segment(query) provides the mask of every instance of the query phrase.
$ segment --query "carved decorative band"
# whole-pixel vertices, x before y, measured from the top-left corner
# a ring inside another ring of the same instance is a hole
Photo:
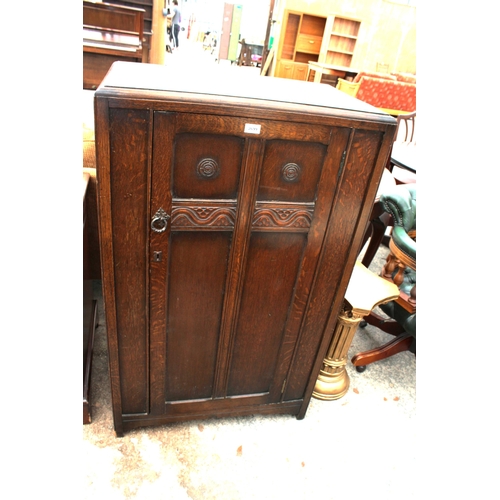
[[[295,182],[298,180],[301,173],[301,167],[295,163],[288,163],[283,166],[282,171],[282,175],[284,180],[288,182]]]
[[[254,214],[252,226],[256,229],[276,229],[293,230],[306,231],[310,228],[313,216],[313,207],[296,208],[262,207],[257,207]]]
[[[206,178],[214,178],[218,176],[220,171],[218,163],[214,159],[210,158],[205,158],[199,162],[196,168],[199,176]]]
[[[234,228],[236,213],[236,207],[222,207],[198,206],[194,207],[181,206],[172,208],[172,214],[171,223],[172,229],[191,228],[230,229]]]

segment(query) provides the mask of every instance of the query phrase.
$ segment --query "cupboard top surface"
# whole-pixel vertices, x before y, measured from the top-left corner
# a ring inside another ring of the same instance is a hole
[[[235,75],[224,72],[219,75],[216,70],[211,76],[189,72],[174,71],[166,66],[119,61],[114,63],[107,75],[97,90],[95,94],[110,97],[118,96],[125,92],[127,97],[140,98],[161,98],[161,93],[178,94],[179,98],[197,101],[200,96],[217,96],[217,102],[225,103],[224,98],[235,98],[246,101],[249,106],[264,101],[268,107],[281,111],[285,105],[293,106],[293,110],[310,114],[320,114],[326,110],[333,112],[337,110],[349,113],[351,118],[359,118],[363,120],[393,124],[396,119],[376,108],[356,99],[326,84],[268,77],[253,77],[243,80],[240,75]]]

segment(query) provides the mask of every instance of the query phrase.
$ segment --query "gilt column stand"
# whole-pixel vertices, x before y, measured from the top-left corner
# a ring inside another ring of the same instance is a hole
[[[395,284],[384,279],[371,272],[358,261],[354,268],[346,293],[343,307],[339,315],[331,343],[321,369],[312,395],[317,399],[326,400],[334,400],[343,397],[348,391],[350,380],[346,368],[348,350],[358,326],[363,317],[368,315],[377,306],[395,299],[399,297],[399,289]]]

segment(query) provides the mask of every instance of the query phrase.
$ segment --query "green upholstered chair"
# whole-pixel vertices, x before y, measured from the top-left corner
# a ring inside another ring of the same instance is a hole
[[[416,195],[417,187],[415,183],[398,185],[381,194],[380,199],[385,211],[393,217],[393,229],[389,245],[390,252],[384,267],[379,275],[393,282],[399,287],[400,295],[398,299],[379,306],[388,318],[374,312],[364,318],[365,322],[374,326],[395,337],[386,344],[368,351],[357,354],[351,359],[358,372],[363,372],[367,365],[407,350],[416,353]]]

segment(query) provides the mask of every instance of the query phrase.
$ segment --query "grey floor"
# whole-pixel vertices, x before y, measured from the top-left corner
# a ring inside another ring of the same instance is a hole
[[[189,500],[305,499],[363,498],[416,499],[414,473],[416,462],[417,429],[416,420],[416,357],[408,351],[369,366],[364,373],[358,374],[349,361],[347,367],[351,383],[348,393],[341,399],[329,402],[312,399],[305,418],[300,421],[290,416],[254,416],[180,423],[128,432],[123,438],[116,438],[113,429],[109,380],[107,368],[107,344],[100,281],[94,281],[94,293],[99,309],[99,326],[96,333],[92,378],[92,423],[83,427],[83,458],[84,476],[83,499]],[[391,338],[372,326],[356,332],[348,357],[383,343]],[[374,271],[380,269],[387,250],[382,247],[372,265]],[[166,65],[183,55],[182,48],[176,53],[167,55]],[[212,64],[207,54],[203,54],[204,62]]]

